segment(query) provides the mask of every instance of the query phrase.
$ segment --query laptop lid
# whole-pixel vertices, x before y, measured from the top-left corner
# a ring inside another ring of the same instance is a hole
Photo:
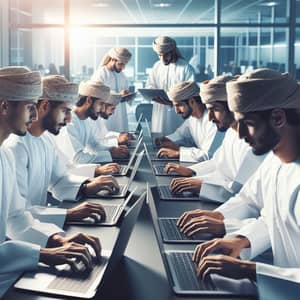
[[[130,157],[130,159],[128,163],[126,168],[126,172],[127,172],[133,163],[134,160],[140,146],[142,142],[143,138],[142,136],[143,132],[142,130],[141,130],[137,143]]]
[[[88,299],[94,297],[98,288],[107,280],[116,264],[119,262],[125,250],[134,226],[145,199],[145,191],[126,213],[122,222],[120,228],[116,242],[112,250],[102,250],[102,263],[100,266],[96,266],[87,277],[74,277],[63,275],[63,273],[58,273],[56,268],[41,267],[35,272],[25,272],[15,285],[16,288],[26,290],[50,294],[84,298]]]

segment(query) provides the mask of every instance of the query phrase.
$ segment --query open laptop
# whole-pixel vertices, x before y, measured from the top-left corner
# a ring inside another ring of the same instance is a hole
[[[213,236],[210,234],[198,234],[191,237],[189,237],[181,232],[180,231],[177,225],[178,218],[170,217],[158,217],[156,206],[154,202],[153,196],[148,198],[148,199],[151,204],[149,202],[149,206],[151,205],[151,213],[153,213],[153,218],[154,216],[157,220],[161,235],[164,243],[175,243],[196,244],[210,240]]]
[[[134,188],[124,201],[120,204],[107,203],[103,203],[103,200],[99,202],[99,200],[95,199],[88,202],[96,203],[100,203],[103,207],[105,211],[106,217],[104,221],[95,222],[94,219],[90,218],[86,218],[80,221],[78,221],[68,222],[68,225],[77,225],[98,226],[112,226],[116,225],[122,214],[124,210],[132,198],[137,188]]]
[[[102,260],[101,265],[95,265],[92,271],[85,276],[76,275],[67,269],[63,269],[64,266],[57,268],[51,268],[47,266],[40,266],[36,272],[27,272],[15,283],[15,288],[32,291],[65,296],[84,298],[88,299],[94,297],[100,285],[108,279],[113,269],[122,257],[139,214],[144,202],[146,193],[144,192],[139,198],[125,214],[121,224],[119,233],[115,244],[112,250],[102,250]]]
[[[133,180],[135,176],[142,159],[144,154],[144,150],[137,154],[137,158],[136,160],[133,168],[126,184],[122,183],[119,183],[120,189],[118,193],[114,194],[110,194],[106,191],[100,191],[97,193],[93,195],[88,196],[90,197],[101,198],[122,198],[126,197],[126,195]],[[121,179],[117,177],[117,181],[121,180]]]
[[[174,292],[179,295],[218,296],[224,295],[237,296],[252,296],[256,295],[256,286],[249,280],[235,280],[216,275],[212,275],[209,279],[204,281],[199,279],[197,276],[197,265],[192,260],[193,251],[183,250],[184,251],[169,250],[165,250],[160,230],[154,201],[151,190],[147,186],[147,203],[148,203],[156,237],[164,266],[166,271],[169,282]],[[248,288],[244,289],[246,284]]]
[[[134,140],[130,140],[128,143],[128,145],[127,145],[129,149],[133,149],[136,148],[137,143],[141,140],[139,139],[142,139],[143,135],[143,130],[140,130],[140,131],[137,137],[136,136]]]
[[[155,177],[156,184],[160,199],[162,200],[171,201],[198,201],[200,200],[199,195],[198,193],[187,192],[179,193],[172,193],[169,187],[169,185],[160,185],[158,184],[156,176]],[[154,175],[156,175],[155,172],[155,167],[152,162],[148,152],[146,144],[144,142],[144,150],[146,154],[146,156],[152,169]]]
[[[146,144],[144,143],[143,142],[145,153],[147,158],[153,173],[153,175],[158,176],[165,176],[179,177],[183,177],[174,172],[165,173],[164,171],[165,165],[154,165],[152,161]]]
[[[133,133],[132,134],[137,136],[140,132],[142,129],[141,123],[143,116],[143,114],[141,113],[137,121],[136,126],[132,131],[129,131],[129,133]]]
[[[120,163],[120,168],[119,172],[114,173],[111,175],[116,176],[126,176],[132,165],[142,142],[143,138],[144,137],[140,136],[139,140],[138,140],[132,153],[131,152],[130,160],[129,160],[127,165],[121,164]]]

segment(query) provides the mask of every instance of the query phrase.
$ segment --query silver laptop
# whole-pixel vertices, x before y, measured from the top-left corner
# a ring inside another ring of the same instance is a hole
[[[140,140],[141,138],[142,140],[143,134],[143,130],[141,129],[137,137],[136,136],[134,140],[130,140],[127,146],[128,146],[129,149],[133,149],[137,147],[136,146]]]
[[[95,199],[88,202],[96,203],[100,203],[103,207],[105,211],[106,217],[104,221],[95,222],[94,219],[90,218],[86,218],[81,221],[68,222],[68,225],[77,225],[98,226],[112,226],[116,225],[122,214],[124,210],[132,198],[137,189],[138,188],[134,188],[124,201],[120,204],[107,203],[103,203],[104,200]]]
[[[116,178],[119,183],[120,189],[118,193],[116,194],[110,194],[106,191],[100,191],[94,195],[90,195],[89,197],[102,198],[122,198],[126,197],[126,195],[133,180],[135,176],[142,159],[144,154],[144,150],[137,154],[137,158],[136,160],[133,168],[126,184],[122,183],[119,182],[125,177],[117,178],[119,177]]]
[[[15,283],[15,288],[32,291],[65,296],[84,298],[92,298],[96,293],[98,288],[111,276],[111,272],[122,257],[139,214],[144,202],[146,193],[144,192],[139,198],[125,214],[121,224],[119,233],[115,244],[112,250],[102,250],[102,260],[101,265],[95,265],[92,271],[88,274],[84,276],[76,276],[63,266],[59,268],[51,268],[47,266],[40,266],[38,270],[34,272],[27,272]]]
[[[135,148],[132,153],[130,157],[130,159],[127,165],[120,165],[120,168],[119,172],[113,173],[111,174],[114,176],[126,176],[132,165],[142,142],[143,138],[144,137],[140,136],[139,141],[138,139],[136,146],[135,144]],[[141,132],[142,134],[142,131]]]
[[[197,265],[192,260],[193,251],[183,250],[180,251],[176,250],[165,250],[159,227],[157,212],[156,213],[155,205],[151,190],[147,186],[147,201],[150,211],[156,237],[163,262],[169,282],[174,292],[179,295],[190,295],[213,296],[217,296],[221,295],[228,296],[252,296],[256,295],[256,286],[249,280],[235,280],[216,275],[212,275],[208,280],[202,280],[197,277]]]
[[[143,143],[146,156],[152,170],[153,175],[156,176],[164,176],[175,177],[179,177],[179,175],[177,173],[173,172],[165,173],[164,171],[165,165],[154,165],[149,152],[146,144],[144,143]],[[180,177],[182,177],[181,175]]]
[[[135,129],[131,130],[133,131],[128,131],[131,133],[136,136],[139,134],[142,129],[141,123],[143,116],[143,114],[141,113],[137,121]]]
[[[190,192],[176,193],[172,193],[168,185],[160,185],[158,184],[155,172],[153,163],[149,155],[146,144],[144,142],[144,150],[147,158],[152,169],[153,174],[155,175],[155,179],[158,192],[161,200],[172,201],[199,201],[200,199],[199,194]]]

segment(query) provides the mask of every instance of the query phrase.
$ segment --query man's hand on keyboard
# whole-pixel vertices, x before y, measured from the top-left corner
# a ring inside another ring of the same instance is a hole
[[[48,247],[50,248],[63,246],[73,242],[79,244],[84,245],[88,245],[92,248],[95,253],[97,261],[100,262],[101,260],[101,246],[100,241],[97,237],[83,233],[78,233],[68,237],[64,237],[58,234],[55,234],[49,238],[47,245],[47,249]]]
[[[236,279],[248,278],[256,281],[256,265],[254,262],[242,260],[230,256],[222,255],[216,255],[214,256],[207,256],[199,262],[197,270],[197,274],[201,279],[205,280],[209,275],[214,274],[218,274],[222,276],[230,277]]]
[[[112,147],[110,150],[111,155],[113,159],[124,159],[129,158],[129,150],[127,146],[125,145],[121,145],[118,147]]]
[[[118,183],[116,179],[112,176],[108,175],[104,176],[99,176],[95,178],[91,178],[89,184],[88,182],[86,188],[85,193],[88,195],[93,195],[102,190],[104,190],[108,192],[109,193],[114,194],[118,193],[120,188]]]
[[[60,247],[50,248],[41,248],[40,253],[40,257],[39,261],[47,265],[52,267],[67,264],[71,267],[72,271],[77,272],[84,272],[91,270],[93,264],[92,257],[87,248],[83,245],[73,242],[69,242]],[[79,264],[84,264],[84,268],[78,268]]]
[[[172,180],[170,185],[170,189],[172,193],[195,192],[196,193],[198,193],[200,191],[202,183],[202,180],[198,178],[177,178]]]
[[[203,216],[199,217],[196,217],[191,219],[183,226],[180,229],[181,232],[190,237],[196,234],[207,233],[212,234],[219,237],[223,237],[225,234],[225,229],[224,222],[221,220],[217,219],[207,216]]]
[[[222,254],[234,257],[239,257],[241,250],[245,248],[250,247],[250,243],[248,239],[240,236],[235,237],[217,238],[198,245],[197,246],[194,251],[193,257],[193,261],[198,263],[205,257],[212,254]]]
[[[169,163],[165,166],[164,171],[164,172],[168,174],[170,172],[178,174],[185,177],[189,177],[193,176],[193,170],[190,170],[192,169],[180,165],[180,164],[173,163]]]
[[[118,173],[120,169],[120,165],[116,163],[110,163],[100,166],[98,166],[95,170],[95,176],[106,175],[115,174],[113,173]]]
[[[89,202],[85,202],[73,208],[67,210],[66,221],[66,223],[71,222],[82,221],[83,219],[90,218],[96,223],[105,220],[105,212],[103,206],[100,204]]]
[[[199,218],[204,216],[206,217],[210,217],[222,221],[224,220],[224,216],[219,212],[217,211],[213,211],[197,209],[196,210],[188,211],[184,212],[180,217],[177,222],[177,226],[181,229],[188,223],[189,223],[191,219],[195,218]]]
[[[160,158],[166,157],[171,158],[179,158],[179,150],[175,150],[166,148],[161,148],[157,153],[157,157]]]

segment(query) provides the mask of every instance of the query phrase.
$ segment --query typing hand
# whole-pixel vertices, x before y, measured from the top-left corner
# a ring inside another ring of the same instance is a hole
[[[164,171],[164,172],[168,174],[172,172],[185,177],[191,177],[193,174],[193,170],[190,170],[192,169],[180,165],[175,163],[169,163],[165,166]]]
[[[239,257],[240,255],[241,250],[250,246],[250,243],[248,239],[244,237],[229,237],[225,238],[220,238],[214,239],[204,243],[197,245],[197,246],[194,251],[193,257],[193,261],[198,262],[205,257],[211,254],[219,253],[230,256],[235,257]]]
[[[100,176],[90,179],[90,182],[87,184],[86,191],[85,191],[87,195],[93,195],[100,191],[104,190],[111,194],[115,194],[119,192],[120,188],[118,182],[113,176],[107,175],[104,176]]]
[[[199,193],[202,184],[202,180],[197,178],[177,178],[172,180],[170,185],[170,189],[172,193],[177,193],[190,192]]]
[[[105,213],[103,206],[100,204],[89,202],[85,202],[73,208],[67,210],[66,223],[71,222],[81,221],[87,218],[94,220],[94,223],[104,220],[106,216]]]
[[[165,148],[161,148],[157,153],[157,157],[160,158],[166,157],[171,158],[179,158],[179,152],[180,151],[171,149]]]
[[[184,212],[180,217],[177,222],[177,225],[179,228],[183,228],[191,219],[200,217],[205,216],[220,220],[221,221],[225,220],[224,219],[224,217],[220,212],[214,211],[210,211],[206,210],[196,209],[197,210],[188,211]]]
[[[221,255],[217,255],[215,256],[208,256],[203,259],[199,262],[197,270],[197,274],[201,279],[205,280],[209,275],[214,274],[218,274],[222,276],[230,277],[236,279],[248,278],[256,281],[256,265],[254,262],[246,261],[235,258],[229,256]]]
[[[129,156],[129,151],[127,146],[126,145],[122,145],[118,147],[112,147],[110,151],[112,156],[112,158],[116,159],[121,158],[121,159],[124,158],[128,158]]]
[[[95,175],[97,176],[104,175],[108,175],[116,173],[118,173],[120,169],[120,165],[116,163],[110,163],[100,166],[98,166],[95,170]]]

